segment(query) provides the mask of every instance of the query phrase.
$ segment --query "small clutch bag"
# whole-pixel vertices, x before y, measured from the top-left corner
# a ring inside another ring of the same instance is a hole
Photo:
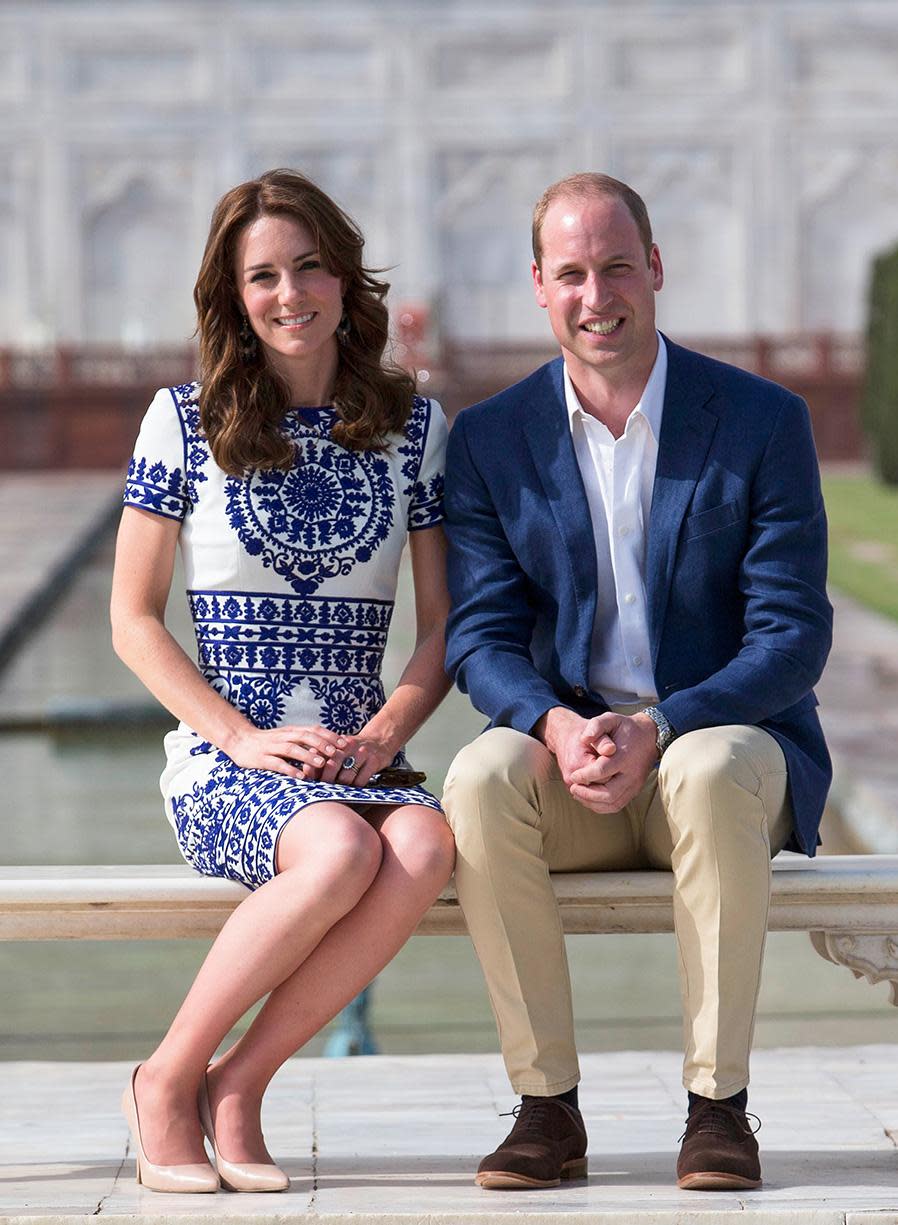
[[[373,776],[364,786],[372,788],[391,788],[410,787],[422,784],[426,781],[426,773],[397,767],[386,767]]]

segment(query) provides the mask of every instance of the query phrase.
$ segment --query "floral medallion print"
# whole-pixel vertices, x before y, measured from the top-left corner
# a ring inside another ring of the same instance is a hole
[[[349,452],[326,438],[306,437],[295,440],[296,462],[291,470],[254,471],[248,479],[230,478],[226,482],[227,516],[245,550],[287,581],[297,594],[313,594],[325,580],[349,574],[356,565],[368,563],[376,549],[386,540],[393,522],[393,491],[389,465],[381,455],[370,452]]]
[[[338,732],[353,734],[361,730],[364,725],[383,705],[384,697],[379,678],[352,677],[338,680],[321,680],[311,677],[309,682],[312,692],[320,704],[320,717],[322,725]]]
[[[279,726],[284,720],[284,698],[292,691],[292,683],[279,682],[272,677],[264,676],[256,676],[241,680],[234,693],[232,685],[232,701],[256,727],[265,729]]]

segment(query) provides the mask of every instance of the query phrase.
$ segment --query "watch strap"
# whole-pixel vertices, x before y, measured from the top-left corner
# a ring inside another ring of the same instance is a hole
[[[678,734],[662,711],[657,706],[647,706],[641,713],[648,715],[656,725],[656,749],[660,759],[666,750],[676,738]]]

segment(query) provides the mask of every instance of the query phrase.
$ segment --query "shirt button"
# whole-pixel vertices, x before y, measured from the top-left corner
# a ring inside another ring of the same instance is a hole
[[[628,526],[624,525],[618,528],[618,534],[620,537],[624,537],[628,535],[630,530]]]
[[[581,698],[585,696],[585,690],[581,685],[577,685],[573,687],[573,692],[576,697]]]
[[[624,602],[629,605],[634,604],[636,600],[636,596],[631,592],[625,594],[624,598]]]
[[[643,661],[641,656],[638,655],[633,657],[632,661],[633,665],[637,667],[641,665]]]

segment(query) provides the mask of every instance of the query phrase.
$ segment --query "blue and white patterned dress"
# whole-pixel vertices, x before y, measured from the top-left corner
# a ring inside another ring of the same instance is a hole
[[[248,477],[230,477],[216,465],[200,427],[197,383],[158,391],[143,421],[127,475],[124,503],[181,522],[180,542],[201,672],[215,689],[259,727],[320,724],[336,732],[356,733],[385,702],[380,671],[395,595],[400,557],[409,531],[430,528],[441,521],[446,422],[437,403],[416,396],[407,424],[385,452],[352,452],[332,441],[333,408],[293,409],[282,426],[295,443],[296,461],[291,470],[254,470]],[[363,788],[294,779],[268,771],[242,768],[183,723],[165,737],[167,765],[160,781],[166,809],[186,861],[202,873],[237,879],[253,888],[273,877],[279,829],[303,806],[328,799],[360,804],[421,804],[439,810],[438,801],[421,787]],[[393,764],[409,766],[402,753]]]

